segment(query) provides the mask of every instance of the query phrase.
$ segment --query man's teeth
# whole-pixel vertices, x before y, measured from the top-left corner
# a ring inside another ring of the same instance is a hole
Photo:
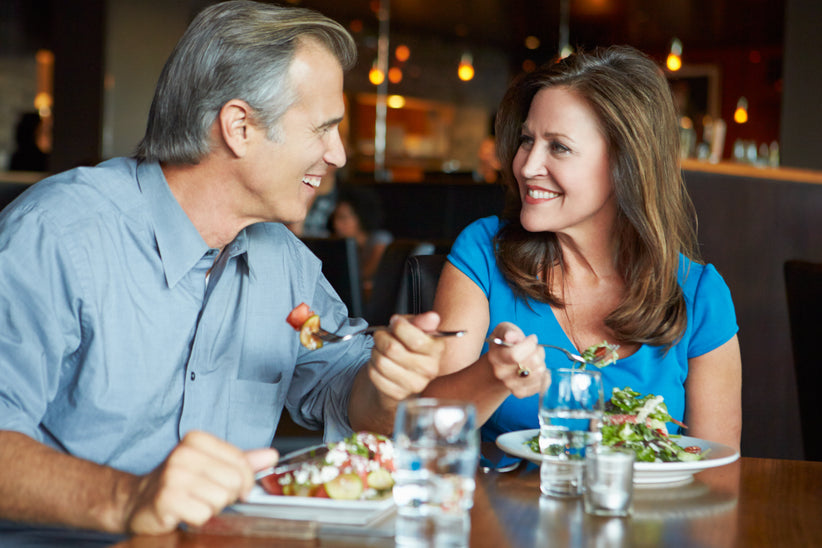
[[[302,178],[302,182],[310,185],[316,188],[320,186],[321,181],[321,177],[313,176],[305,176]]]
[[[559,193],[534,189],[530,189],[528,192],[528,196],[535,199],[549,199],[557,197],[560,195]]]

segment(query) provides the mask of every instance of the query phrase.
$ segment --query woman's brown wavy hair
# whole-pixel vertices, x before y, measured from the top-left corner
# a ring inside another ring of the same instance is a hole
[[[511,84],[501,104],[496,121],[497,144],[507,191],[502,227],[495,239],[496,258],[500,269],[518,296],[563,306],[561,296],[552,293],[551,266],[563,264],[562,253],[555,234],[551,232],[530,233],[520,225],[521,200],[512,165],[532,99],[542,89],[556,87],[568,89],[587,101],[596,114],[600,128],[608,143],[610,171],[618,208],[614,235],[617,241],[615,263],[625,282],[626,294],[618,306],[606,317],[605,322],[619,342],[655,345],[669,347],[681,337],[687,325],[686,305],[677,278],[680,252],[695,261],[699,259],[696,238],[696,216],[679,167],[679,142],[678,121],[669,85],[656,63],[640,52],[627,46],[614,46],[587,53],[578,53],[521,76]]]

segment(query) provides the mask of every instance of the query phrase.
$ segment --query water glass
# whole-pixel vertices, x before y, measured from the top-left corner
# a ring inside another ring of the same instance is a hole
[[[475,477],[479,455],[479,439],[476,424],[476,411],[473,405],[459,401],[429,398],[420,398],[402,401],[397,410],[394,433],[396,470],[393,494],[398,513],[395,523],[395,541],[397,546],[457,548],[468,546],[470,529],[469,511],[473,504]]]
[[[630,450],[600,446],[588,451],[585,462],[585,481],[584,506],[586,513],[602,516],[616,516],[621,517],[629,515],[631,511],[633,494],[633,475],[635,456],[634,452]]]
[[[540,470],[540,490],[544,495],[560,497],[572,497],[581,495],[584,489],[583,480],[584,469],[583,465],[587,448],[597,443],[601,437],[600,430],[604,406],[603,389],[600,371],[573,369],[553,369],[548,372],[547,384],[540,397],[539,414],[540,431],[539,444],[542,460]]]

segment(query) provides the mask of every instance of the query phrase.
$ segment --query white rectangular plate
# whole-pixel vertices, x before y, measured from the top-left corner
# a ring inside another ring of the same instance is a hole
[[[232,505],[231,509],[242,514],[288,520],[314,521],[322,524],[353,525],[366,526],[394,511],[394,503],[392,498],[374,501],[343,501],[324,498],[289,496],[276,496],[267,494],[261,487],[255,485],[247,501]]]

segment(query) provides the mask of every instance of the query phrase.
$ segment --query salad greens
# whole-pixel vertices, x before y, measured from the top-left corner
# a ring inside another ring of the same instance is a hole
[[[604,340],[603,342],[589,347],[582,353],[582,358],[586,360],[586,364],[592,364],[599,368],[615,363],[618,359],[618,351],[619,345],[611,344]],[[586,365],[582,365],[581,368],[584,369]]]
[[[665,426],[667,422],[673,422],[683,427],[686,426],[670,416],[662,397],[651,394],[641,397],[639,393],[627,387],[623,389],[614,388],[612,397],[606,404],[602,430],[602,444],[608,446],[629,448],[634,451],[638,462],[685,462],[699,460],[704,456],[700,447],[694,446],[683,448],[673,441],[677,436],[669,436]]]
[[[637,462],[688,462],[702,459],[705,454],[699,446],[682,447],[673,441],[681,436],[667,434],[666,422],[673,422],[681,427],[686,427],[683,423],[670,416],[662,397],[651,394],[640,397],[640,393],[628,387],[621,389],[614,387],[611,399],[605,404],[601,443],[606,446],[627,448],[635,451]],[[604,341],[586,349],[582,355],[586,362],[601,368],[616,362],[618,358],[617,346]],[[536,436],[525,443],[533,451],[540,454],[539,437]]]

